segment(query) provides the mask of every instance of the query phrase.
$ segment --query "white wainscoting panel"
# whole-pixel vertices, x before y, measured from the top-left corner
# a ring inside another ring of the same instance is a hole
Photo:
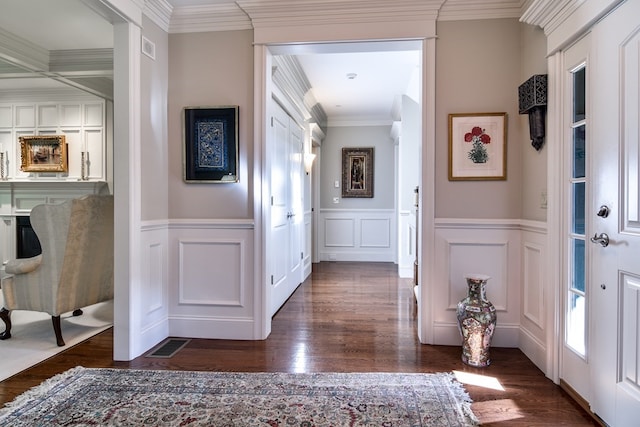
[[[140,306],[138,312],[140,316],[141,336],[143,343],[140,348],[151,348],[169,335],[168,312],[169,308],[168,291],[169,264],[168,259],[168,234],[166,221],[156,222],[150,221],[142,224],[141,243],[141,272],[142,276]]]
[[[325,247],[347,247],[352,248],[356,246],[355,239],[355,218],[333,218],[329,217],[325,219]]]
[[[542,253],[542,247],[533,243],[525,242],[523,246],[523,315],[537,326],[542,329],[544,328],[544,321],[542,285],[543,272],[541,268],[543,264]]]
[[[389,218],[360,218],[360,248],[390,248],[391,246],[390,236],[391,230],[390,224],[391,222]]]
[[[245,304],[244,297],[243,280],[245,244],[243,240],[208,238],[210,239],[179,239],[179,280],[178,284],[179,294],[178,304],[184,304],[241,307]]]
[[[449,276],[450,280],[448,309],[456,311],[458,302],[468,294],[468,286],[464,277],[469,274],[482,274],[490,277],[485,288],[488,297],[498,312],[507,311],[507,302],[509,290],[507,279],[507,269],[509,250],[509,245],[507,241],[498,241],[491,243],[465,240],[461,241],[449,240],[447,243],[448,249],[446,253],[448,259],[445,261],[449,267]]]
[[[547,368],[547,350],[548,346],[547,341],[549,337],[554,338],[555,334],[548,329],[553,327],[553,322],[548,319],[553,316],[554,305],[552,301],[557,290],[551,288],[546,279],[547,266],[547,232],[545,223],[525,221],[522,226],[522,312],[520,320],[520,332],[519,347],[523,352],[530,359],[544,372],[549,372]]]
[[[435,245],[437,270],[434,276],[438,282],[434,286],[433,296],[434,324],[434,344],[461,345],[461,340],[457,326],[456,311],[457,303],[467,295],[468,289],[464,275],[469,274],[485,274],[491,277],[486,287],[487,298],[493,303],[497,310],[497,324],[491,345],[502,347],[518,347],[520,311],[521,277],[521,252],[520,248],[521,234],[519,222],[511,220],[448,219],[437,219],[436,224],[436,238]]]
[[[328,261],[396,262],[396,223],[394,210],[380,209],[367,210],[363,209],[321,209],[319,215],[318,225],[319,229],[318,236],[322,239],[319,243],[320,261]]]
[[[169,314],[169,327],[171,336],[217,339],[258,339],[254,330],[256,325],[254,298],[254,231],[253,220],[172,220],[169,225],[170,259]]]
[[[163,242],[159,242],[153,243],[148,246],[148,252],[149,258],[148,269],[149,285],[166,285],[167,281],[166,268],[166,256],[164,253],[166,249],[166,238]],[[147,314],[151,314],[166,307],[167,303],[166,298],[166,288],[159,287],[162,292],[158,292],[157,289],[147,289],[153,291],[145,294],[145,298],[147,302]],[[153,288],[153,286],[148,287]]]

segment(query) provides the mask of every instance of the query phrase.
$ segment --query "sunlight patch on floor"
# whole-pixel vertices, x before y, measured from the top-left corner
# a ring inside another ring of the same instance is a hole
[[[500,399],[481,402],[474,402],[472,406],[472,410],[479,419],[482,425],[498,423],[505,423],[506,426],[511,425],[510,421],[522,418],[528,415],[522,411],[514,400],[510,399]]]
[[[302,373],[307,372],[307,361],[309,356],[307,353],[307,347],[305,343],[298,343],[296,347],[295,352],[292,356],[293,363],[293,372],[298,373]]]
[[[504,389],[500,383],[497,378],[488,376],[459,371],[452,371],[460,383],[474,385],[495,390],[504,391]]]

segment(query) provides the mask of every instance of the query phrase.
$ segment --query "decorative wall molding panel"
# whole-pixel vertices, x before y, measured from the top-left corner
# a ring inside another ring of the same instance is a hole
[[[555,334],[548,328],[553,328],[553,324],[548,320],[552,316],[553,306],[551,302],[555,291],[547,278],[547,259],[548,255],[547,246],[547,231],[540,223],[523,223],[521,248],[522,258],[522,312],[520,318],[520,327],[519,348],[544,372],[549,372],[547,364],[547,336]]]
[[[168,233],[166,221],[161,224],[156,223],[152,224],[146,223],[142,224],[140,236],[141,240],[141,264],[140,268],[141,274],[141,295],[145,296],[139,300],[140,305],[137,311],[140,315],[141,338],[144,344],[143,348],[151,348],[169,335],[168,309],[169,305],[169,288],[168,284],[170,267],[168,257]]]
[[[467,295],[467,287],[463,276],[467,273],[477,273],[492,276],[487,285],[487,297],[498,309],[498,320],[492,345],[504,347],[521,347],[521,340],[528,340],[523,347],[540,361],[536,356],[545,340],[544,320],[546,316],[544,300],[547,291],[544,287],[543,275],[545,262],[546,231],[543,223],[516,220],[452,219],[436,219],[436,233],[435,250],[438,269],[435,273],[438,283],[434,285],[434,335],[436,344],[461,345],[455,314],[456,303]],[[527,319],[527,326],[534,326],[538,329],[522,329],[522,319]],[[521,308],[521,294],[526,304]],[[526,318],[523,311],[537,322]]]
[[[321,261],[355,261],[396,262],[394,244],[396,231],[394,210],[380,209],[376,210],[322,209],[319,213],[318,235],[320,240],[319,244]]]
[[[216,339],[258,339],[255,330],[256,323],[255,314],[253,265],[254,261],[254,228],[252,220],[170,220],[166,225],[168,236],[168,319],[169,335]],[[154,222],[146,225],[150,229],[161,229],[160,224]]]

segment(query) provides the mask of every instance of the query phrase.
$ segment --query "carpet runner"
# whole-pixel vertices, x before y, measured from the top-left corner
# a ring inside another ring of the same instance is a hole
[[[52,378],[19,396],[0,410],[0,426],[95,426],[309,426],[472,426],[478,423],[470,408],[471,401],[463,387],[451,373],[421,374],[377,373],[243,373],[76,368]]]

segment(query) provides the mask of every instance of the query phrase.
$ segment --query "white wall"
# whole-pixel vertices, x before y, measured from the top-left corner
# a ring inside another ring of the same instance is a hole
[[[390,135],[391,125],[386,126],[360,126],[328,127],[322,146],[321,181],[321,209],[393,209],[394,205],[395,184],[394,171],[394,151],[393,142]],[[334,186],[335,181],[342,182],[342,164],[341,151],[343,147],[374,147],[374,198],[341,198],[341,188]],[[332,202],[335,197],[339,198],[339,203]]]
[[[319,260],[324,261],[375,261],[396,262],[395,179],[395,159],[394,146],[390,134],[391,126],[335,126],[327,128],[326,135],[322,145],[321,178],[320,190],[321,208],[318,216]],[[374,181],[373,198],[342,198],[342,147],[374,147]],[[340,186],[335,186],[336,180]],[[334,203],[335,198],[339,203]]]

